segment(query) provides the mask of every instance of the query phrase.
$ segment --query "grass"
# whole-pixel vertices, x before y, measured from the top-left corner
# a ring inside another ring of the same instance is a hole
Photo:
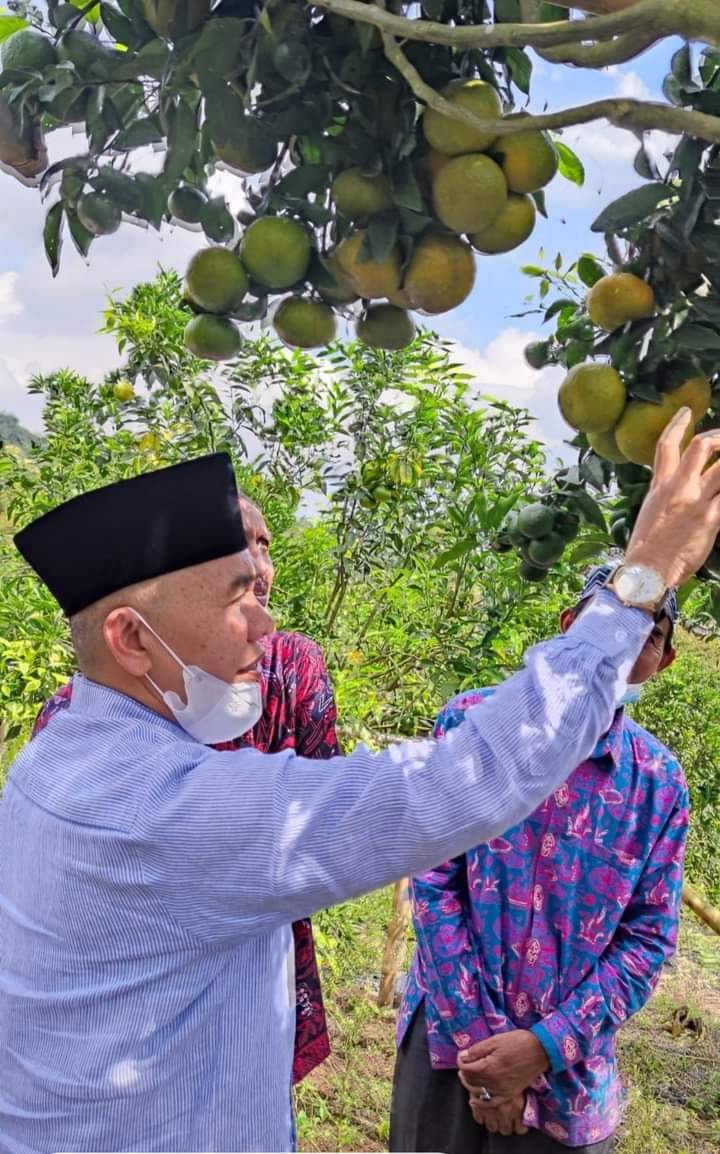
[[[621,1070],[628,1093],[627,1114],[619,1135],[617,1154],[717,1154],[720,1149],[720,940],[689,915],[683,918],[679,953],[673,965],[667,969],[653,1000],[620,1034],[619,1050]],[[394,1046],[394,1011],[378,1009],[376,1002],[380,963],[391,906],[391,892],[384,891],[321,915],[315,922],[333,1045],[332,1057],[301,1084],[296,1093],[299,1145],[301,1151],[386,1151]]]

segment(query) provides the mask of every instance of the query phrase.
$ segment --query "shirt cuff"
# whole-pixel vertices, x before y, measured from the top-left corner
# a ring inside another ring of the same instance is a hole
[[[556,1010],[530,1028],[546,1052],[553,1073],[557,1074],[571,1067],[579,1061],[583,1056],[577,1037],[568,1020],[561,1010]]]
[[[566,636],[578,642],[589,644],[600,651],[617,666],[619,658],[625,658],[618,666],[619,681],[626,681],[654,625],[652,614],[644,610],[624,605],[611,590],[601,589],[592,598],[572,625]]]

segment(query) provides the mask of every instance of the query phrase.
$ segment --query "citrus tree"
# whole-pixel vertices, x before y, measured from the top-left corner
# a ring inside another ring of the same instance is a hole
[[[194,358],[183,343],[185,316],[178,277],[169,273],[108,304],[105,327],[123,353],[124,365],[96,384],[66,369],[35,379],[31,387],[44,398],[44,437],[27,453],[8,446],[0,451],[0,487],[6,532],[0,523],[0,715],[10,735],[23,733],[45,696],[73,670],[66,625],[56,604],[12,548],[11,531],[86,488],[220,448],[232,453],[241,483],[261,504],[275,536],[276,585],[272,605],[282,627],[305,629],[326,648],[348,737],[365,731],[409,734],[427,729],[442,702],[471,680],[497,681],[517,664],[526,646],[552,630],[562,599],[573,599],[574,574],[564,567],[542,591],[520,582],[513,556],[490,547],[507,510],[542,479],[543,449],[527,435],[528,415],[501,403],[471,399],[467,376],[437,339],[427,335],[399,353],[380,353],[361,344],[335,345],[316,358],[267,338],[244,344],[240,357],[217,376],[211,363]],[[132,386],[139,374],[150,388]]]
[[[676,86],[667,105],[628,100],[609,101],[539,116],[513,112],[516,98],[529,94],[532,64],[527,47],[552,60],[595,68],[628,59],[657,39],[678,34],[720,45],[720,18],[711,0],[587,0],[580,9],[610,14],[574,21],[560,5],[516,0],[428,0],[423,4],[367,4],[352,0],[264,0],[124,0],[92,4],[49,3],[46,17],[24,0],[13,0],[13,12],[1,17],[0,161],[25,181],[37,180],[50,199],[44,245],[56,270],[64,227],[84,254],[95,238],[119,229],[124,213],[158,227],[166,219],[201,228],[213,247],[198,251],[187,270],[188,344],[198,355],[228,360],[239,350],[237,323],[263,317],[272,301],[276,331],[290,345],[319,348],[333,340],[337,311],[355,314],[359,338],[372,347],[399,348],[411,343],[416,328],[411,313],[437,314],[457,307],[473,289],[476,251],[489,255],[513,249],[531,234],[537,211],[545,211],[542,191],[559,171],[579,181],[582,169],[572,151],[550,131],[604,116],[636,132],[656,128],[720,142],[714,104],[696,102]],[[208,197],[208,176],[218,164],[238,174],[248,198],[241,235],[224,199]],[[85,127],[82,150],[48,165],[46,134],[67,124]],[[165,150],[160,171],[148,171],[148,146]]]
[[[537,549],[544,559],[561,550],[556,536],[565,511],[581,505],[596,528],[595,549],[624,548],[648,488],[658,437],[681,406],[692,410],[692,425],[687,434],[720,426],[720,398],[717,391],[720,344],[720,148],[685,137],[659,165],[641,148],[635,165],[648,181],[604,209],[591,227],[604,237],[606,251],[602,258],[586,253],[565,268],[560,257],[552,268],[528,265],[524,271],[541,283],[536,310],[550,330],[547,338],[528,345],[525,357],[534,368],[561,365],[566,372],[558,391],[558,405],[569,426],[576,430],[577,465],[559,472],[545,487],[542,497],[545,513],[540,541],[528,537],[522,520],[512,519],[505,527],[506,539],[519,548],[526,566]],[[675,54],[665,88],[680,100],[696,99],[702,107],[720,107],[720,56],[704,53],[696,73],[688,47]],[[720,619],[720,543],[697,576],[707,583],[702,602],[716,620]],[[608,528],[600,508],[591,506],[591,493],[613,497]],[[697,578],[682,591],[684,600],[698,589]],[[584,555],[592,553],[592,539],[583,544]]]
[[[522,576],[539,582],[562,556],[575,560],[625,540],[648,480],[654,442],[674,411],[688,399],[698,425],[712,424],[718,330],[716,217],[720,176],[720,8],[714,0],[584,0],[571,9],[535,0],[425,0],[421,4],[283,0],[112,0],[84,5],[52,2],[41,13],[26,0],[11,0],[11,11],[0,17],[0,163],[48,200],[43,243],[54,272],[65,233],[81,252],[131,218],[159,229],[168,220],[202,231],[205,242],[190,261],[185,280],[184,339],[189,356],[242,363],[242,326],[269,315],[284,344],[303,349],[326,347],[335,335],[337,314],[354,318],[360,342],[388,353],[412,346],[417,314],[433,316],[456,308],[473,290],[476,252],[489,259],[528,239],[538,212],[545,212],[544,190],[558,173],[581,182],[583,165],[560,138],[563,128],[603,118],[639,136],[638,189],[600,214],[595,228],[607,238],[608,260],[586,255],[565,271],[536,269],[544,294],[560,290],[542,305],[556,332],[527,353],[533,364],[560,363],[570,370],[558,397],[564,416],[577,431],[578,462],[532,496],[528,512],[504,526],[496,545],[520,550]],[[618,98],[532,115],[515,107],[530,94],[533,53],[564,67],[600,68],[630,60],[656,42],[680,36],[686,45],[674,55],[662,102]],[[247,207],[234,216],[223,198],[209,195],[209,178],[220,165],[237,176]],[[677,137],[677,146],[661,171],[644,148],[644,134],[655,128]],[[48,143],[54,130],[79,125],[75,151],[49,164]],[[611,532],[596,497],[621,494]],[[571,547],[580,525],[594,527],[595,536]],[[720,569],[713,558],[702,576],[711,580]]]

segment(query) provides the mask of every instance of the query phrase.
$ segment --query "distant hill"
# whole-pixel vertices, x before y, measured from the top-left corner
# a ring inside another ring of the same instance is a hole
[[[23,450],[27,450],[31,447],[31,443],[40,439],[37,434],[33,434],[19,423],[16,415],[0,410],[0,442],[15,445]]]

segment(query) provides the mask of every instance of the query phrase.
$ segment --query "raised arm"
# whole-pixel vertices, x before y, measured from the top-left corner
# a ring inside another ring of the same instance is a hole
[[[587,756],[611,721],[619,693],[652,625],[649,614],[621,606],[612,593],[602,591],[569,632],[528,652],[525,668],[502,685],[488,701],[467,711],[466,721],[441,741],[405,742],[373,755],[365,747],[325,763],[283,753],[267,756],[252,750],[229,753],[207,752],[191,772],[165,764],[148,773],[148,795],[139,810],[138,827],[146,876],[167,892],[166,899],[180,921],[197,936],[214,938],[249,933],[294,920],[407,875],[418,874],[499,834],[525,817]]]

